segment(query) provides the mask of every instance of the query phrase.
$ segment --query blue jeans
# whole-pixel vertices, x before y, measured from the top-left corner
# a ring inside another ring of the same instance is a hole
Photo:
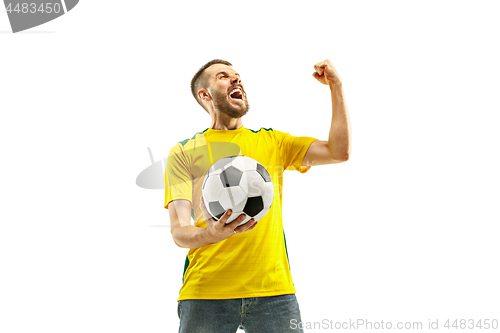
[[[298,332],[303,333],[302,329],[292,329],[291,320],[296,319],[292,322],[298,323],[301,322],[300,313],[297,300],[294,294],[275,296],[233,299],[213,300],[205,300],[201,299],[191,300],[182,300],[178,302],[178,313],[180,320],[180,324],[179,333],[236,333],[239,327],[247,333],[273,333]]]

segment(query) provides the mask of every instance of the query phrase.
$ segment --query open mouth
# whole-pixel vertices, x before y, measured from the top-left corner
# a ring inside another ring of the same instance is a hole
[[[229,95],[231,99],[236,100],[242,101],[243,99],[243,92],[241,88],[239,87],[237,87],[231,90]]]

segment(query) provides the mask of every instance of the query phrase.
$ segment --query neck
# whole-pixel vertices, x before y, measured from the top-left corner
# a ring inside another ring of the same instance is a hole
[[[212,129],[219,130],[234,130],[238,129],[242,127],[242,119],[240,118],[223,117],[219,116],[220,117],[213,117],[212,120],[210,128]]]

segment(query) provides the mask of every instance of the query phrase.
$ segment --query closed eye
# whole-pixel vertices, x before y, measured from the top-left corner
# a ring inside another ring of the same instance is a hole
[[[216,77],[219,79],[227,78],[229,77],[228,73],[224,72],[220,72],[216,74]],[[240,76],[238,73],[234,73],[234,75],[238,77],[239,80]]]

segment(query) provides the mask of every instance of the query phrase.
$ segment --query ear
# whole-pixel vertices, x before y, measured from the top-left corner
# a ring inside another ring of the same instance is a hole
[[[206,89],[200,89],[198,92],[198,97],[203,101],[210,101],[211,99],[211,97]]]

